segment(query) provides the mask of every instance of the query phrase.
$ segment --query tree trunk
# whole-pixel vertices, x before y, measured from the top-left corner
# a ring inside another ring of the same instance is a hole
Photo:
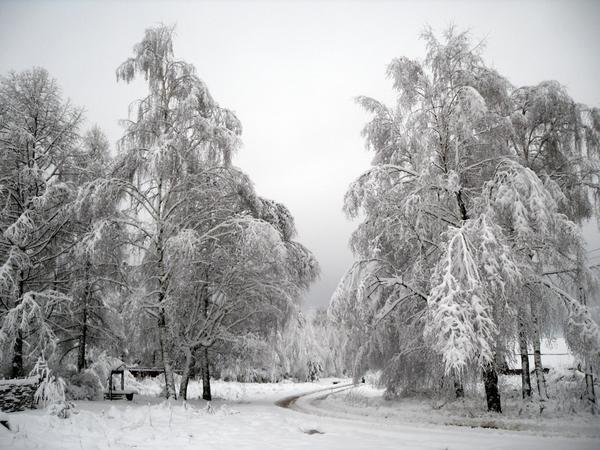
[[[184,365],[183,369],[179,393],[179,397],[184,400],[187,400],[187,389],[191,371],[192,359],[192,353],[189,348],[185,348],[185,356],[186,356]]]
[[[208,347],[202,347],[202,368],[203,390],[203,399],[208,401],[212,400],[210,381],[209,358]],[[208,284],[204,283],[201,287],[201,294],[202,310],[204,319],[207,320],[208,316],[209,299]]]
[[[519,344],[521,357],[522,375],[522,399],[530,399],[532,394],[528,351],[527,338],[526,334],[525,327],[523,320],[519,320]]]
[[[483,379],[485,388],[487,403],[488,411],[491,411],[501,413],[501,400],[498,385],[498,376],[494,366],[491,364],[487,364],[483,369]]]
[[[596,414],[597,407],[596,404],[596,398],[594,386],[593,370],[591,365],[585,360],[585,373],[586,391],[586,395],[587,399],[591,406],[591,413]],[[581,302],[585,307],[586,303],[586,299],[585,290],[580,285],[579,290],[579,298]]]
[[[19,378],[24,376],[23,353],[23,335],[21,330],[19,329],[16,337],[13,349],[12,368],[12,378]],[[16,303],[22,300],[24,290],[23,271],[19,271],[19,281],[17,285],[18,286],[16,294]]]
[[[158,326],[161,357],[162,358],[165,375],[166,398],[174,397],[176,400],[176,394],[173,371],[172,369],[171,362],[170,353],[167,348],[167,338],[166,321],[164,309],[161,307],[159,310]]]
[[[532,312],[533,330],[533,334],[534,362],[535,371],[536,375],[537,387],[540,398],[540,400],[544,401],[548,398],[546,384],[543,369],[541,355],[541,345],[540,338],[539,325],[537,315],[535,312]]]
[[[462,381],[461,381],[459,376],[455,373],[454,372],[451,376],[453,381],[454,389],[456,398],[464,398],[464,387]]]
[[[89,275],[89,272],[91,268],[91,264],[89,260],[86,263],[84,272],[85,290],[83,297],[82,325],[79,340],[78,350],[77,369],[79,373],[84,370],[86,366],[85,355],[86,357],[87,330],[88,331],[87,323],[88,317],[88,306],[91,294]],[[57,278],[55,272],[55,280]]]
[[[85,359],[86,353],[87,327],[87,305],[84,306],[82,317],[82,323],[81,332],[79,338],[78,353],[77,368],[78,372],[82,372],[86,368],[86,363]]]
[[[456,398],[464,398],[464,387],[461,381],[455,380],[454,383],[455,392]]]
[[[207,401],[211,401],[212,399],[210,383],[209,359],[208,354],[208,348],[204,346],[203,350],[202,367],[203,393],[203,399]]]
[[[12,370],[12,378],[20,378],[24,376],[23,359],[23,344],[22,331],[18,329],[13,349]]]
[[[170,350],[168,347],[165,310],[163,304],[165,300],[166,285],[168,277],[164,265],[164,245],[163,208],[163,196],[162,179],[160,176],[157,181],[157,192],[155,200],[156,222],[156,244],[157,264],[158,296],[157,300],[158,312],[158,329],[160,349],[165,376],[165,393],[167,399],[171,397],[177,399]],[[167,123],[166,118],[167,110],[165,110],[165,126]]]
[[[587,398],[591,406],[591,413],[594,414],[596,413],[596,398],[594,386],[594,381],[593,377],[592,366],[586,363],[586,374],[585,372],[586,390]]]

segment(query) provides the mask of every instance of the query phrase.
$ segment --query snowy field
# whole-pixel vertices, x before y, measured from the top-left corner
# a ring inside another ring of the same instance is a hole
[[[583,433],[577,433],[573,423],[545,428],[534,428],[520,432],[444,425],[445,421],[427,417],[427,402],[414,402],[403,409],[393,403],[387,406],[377,404],[381,391],[368,386],[361,386],[323,399],[333,386],[332,380],[323,380],[317,383],[293,383],[259,384],[216,381],[213,386],[215,400],[209,404],[196,398],[187,402],[167,402],[153,395],[137,395],[133,402],[121,401],[76,402],[77,413],[64,420],[40,410],[7,414],[13,431],[0,427],[0,448],[29,449],[125,449],[133,448],[152,449],[166,448],[189,449],[285,449],[289,448],[370,449],[593,449],[600,449],[600,441],[591,431],[592,425],[588,423]],[[319,392],[298,400],[294,410],[280,408],[273,402],[290,396],[319,390]],[[143,383],[147,394],[160,390],[156,382],[148,380]],[[190,388],[193,397],[201,391],[201,384],[193,382]],[[349,394],[364,403],[351,405]]]

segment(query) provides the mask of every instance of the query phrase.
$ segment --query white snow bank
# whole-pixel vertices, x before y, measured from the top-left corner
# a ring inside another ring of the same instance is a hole
[[[427,449],[472,450],[486,448],[509,450],[593,449],[597,449],[599,441],[574,438],[548,438],[489,430],[481,430],[436,426],[394,426],[383,422],[352,421],[310,416],[264,403],[228,403],[221,401],[213,402],[209,411],[206,403],[201,401],[146,404],[139,402],[77,401],[79,412],[66,419],[60,419],[39,410],[9,414],[9,418],[13,431],[0,431],[0,448],[22,449],[67,450],[83,448],[87,450],[140,448],[151,449],[288,449],[404,449],[423,450]],[[281,386],[287,394],[297,393],[291,387]],[[255,392],[264,392],[266,385],[259,385]]]

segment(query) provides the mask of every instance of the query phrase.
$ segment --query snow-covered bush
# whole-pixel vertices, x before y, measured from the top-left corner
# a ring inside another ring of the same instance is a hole
[[[34,403],[46,407],[65,402],[65,382],[61,377],[50,374],[52,373],[43,357],[40,357],[29,376],[37,376],[41,381],[34,395]]]
[[[69,376],[66,381],[66,388],[65,392],[67,400],[99,400],[102,396],[103,387],[97,375],[89,369],[80,373],[74,373]]]
[[[51,415],[55,415],[61,419],[65,419],[70,417],[72,413],[77,413],[75,406],[72,402],[68,401],[60,401],[49,406],[48,411]]]
[[[307,381],[312,381],[310,382],[318,381],[323,373],[323,368],[320,362],[311,360],[310,359],[307,363]]]
[[[112,370],[124,364],[123,361],[118,358],[112,356],[106,355],[108,354],[104,351],[92,357],[94,361],[89,367],[88,371],[94,374],[100,382],[102,387],[106,388],[108,385],[108,379]]]
[[[546,407],[547,410],[552,410],[551,414],[562,415],[588,413],[591,411],[586,395],[585,375],[581,368],[563,368],[556,370],[551,370],[548,375],[549,399],[545,401],[551,404]],[[595,388],[598,389],[598,384]]]
[[[375,387],[380,387],[381,371],[379,370],[368,370],[364,375],[365,383],[369,385]]]
[[[221,378],[225,381],[232,381],[252,383],[270,383],[279,381],[284,377],[276,370],[272,370],[264,368],[255,368],[247,366],[240,371],[233,367],[226,367],[221,373]]]
[[[218,375],[225,381],[252,382],[264,383],[280,381],[283,377],[283,373],[279,364],[279,359],[271,343],[257,335],[249,334],[243,339],[239,340],[232,345],[226,355],[222,355],[215,363]]]
[[[144,377],[138,380],[136,379],[127,371],[125,374],[125,383],[127,387],[127,390],[133,391],[140,395],[151,396],[155,397],[164,396],[165,392],[164,387],[165,386],[164,373],[156,377]],[[177,385],[181,378],[181,377],[175,374],[175,381]]]

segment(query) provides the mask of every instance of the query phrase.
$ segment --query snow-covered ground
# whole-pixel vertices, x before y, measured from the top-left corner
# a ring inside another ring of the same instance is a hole
[[[600,418],[587,414],[566,413],[555,405],[552,399],[544,404],[544,412],[540,415],[539,403],[535,401],[525,404],[516,396],[503,395],[503,414],[487,413],[485,405],[485,399],[483,395],[459,401],[446,402],[442,399],[436,400],[420,398],[406,398],[390,401],[383,398],[383,390],[368,386],[361,386],[354,389],[327,396],[315,396],[311,399],[303,399],[297,403],[298,409],[314,414],[329,416],[354,418],[363,417],[365,421],[374,421],[380,423],[394,424],[399,423],[437,426],[446,425],[515,431],[522,431],[532,434],[551,436],[579,437],[583,436],[596,439],[600,439]],[[600,449],[600,441],[597,444]]]
[[[7,414],[13,432],[0,427],[0,448],[29,449],[119,449],[123,448],[232,449],[293,449],[297,448],[354,449],[521,449],[600,449],[600,440],[592,437],[570,436],[574,428],[520,432],[452,426],[418,420],[418,413],[414,412],[416,420],[408,420],[410,415],[381,416],[382,407],[366,408],[371,417],[359,417],[357,410],[346,402],[339,402],[341,394],[314,403],[330,391],[322,389],[333,387],[332,380],[323,380],[317,383],[248,384],[216,381],[213,385],[215,399],[208,408],[207,403],[197,399],[186,402],[166,402],[155,396],[137,395],[133,402],[121,401],[76,402],[78,413],[65,420],[39,410]],[[319,416],[274,406],[276,400],[297,394],[320,390],[317,394],[298,400],[299,408]],[[346,392],[355,392],[355,397],[376,398],[381,392],[366,385]],[[160,389],[154,380],[141,382],[148,394]],[[193,396],[201,391],[201,383],[192,383],[190,390]],[[323,414],[324,407],[329,409]]]

